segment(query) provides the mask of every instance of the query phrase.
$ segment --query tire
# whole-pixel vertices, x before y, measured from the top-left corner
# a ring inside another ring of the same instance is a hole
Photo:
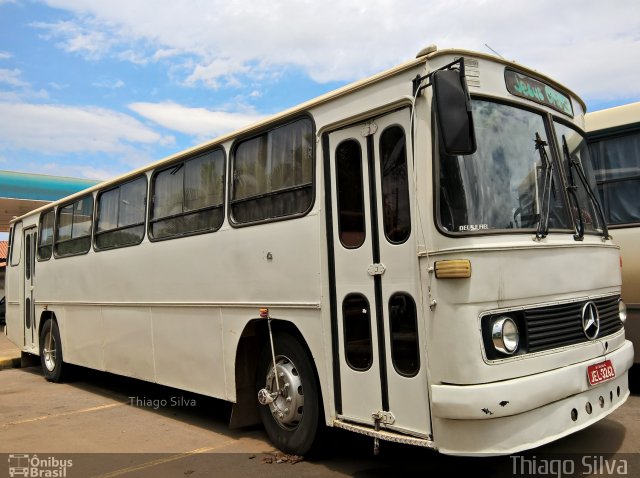
[[[280,373],[279,382],[281,389],[285,387],[284,394],[277,397],[275,401],[267,405],[258,404],[260,416],[264,427],[272,443],[283,452],[298,455],[317,455],[320,451],[321,442],[320,438],[325,427],[323,409],[320,403],[320,395],[314,367],[305,349],[296,338],[289,334],[281,333],[273,335],[276,362]],[[272,392],[276,390],[273,370],[271,348],[268,340],[261,352],[257,368],[256,383],[256,395],[262,388]],[[292,400],[287,402],[287,397]]]
[[[56,321],[49,319],[43,325],[40,335],[40,355],[42,368],[45,378],[49,381],[58,383],[63,381],[65,366],[63,359],[62,347],[58,325]]]

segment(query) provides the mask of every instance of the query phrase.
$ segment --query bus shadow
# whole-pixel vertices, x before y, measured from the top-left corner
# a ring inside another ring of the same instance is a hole
[[[231,413],[232,404],[226,401],[138,379],[113,374],[83,367],[67,364],[69,368],[69,375],[65,380],[65,384],[83,391],[102,396],[129,406],[162,416],[175,419],[216,433],[235,434],[233,430],[229,430],[228,424]],[[30,367],[22,370],[38,375],[42,375],[41,369],[37,367]]]

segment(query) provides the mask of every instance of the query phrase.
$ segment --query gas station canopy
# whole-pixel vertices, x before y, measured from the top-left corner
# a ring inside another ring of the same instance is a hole
[[[0,171],[0,232],[7,232],[9,228],[9,222],[13,217],[20,216],[30,211],[49,203],[95,185],[100,181],[94,180],[52,176],[4,171]]]

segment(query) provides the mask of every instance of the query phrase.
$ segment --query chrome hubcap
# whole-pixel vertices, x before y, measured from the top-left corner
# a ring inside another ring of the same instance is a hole
[[[56,342],[51,330],[50,330],[47,336],[45,341],[45,345],[43,349],[44,361],[47,370],[51,372],[55,370],[56,364]]]
[[[291,360],[284,356],[278,356],[276,359],[276,370],[278,374],[278,382],[280,389],[276,391],[276,381],[272,364],[270,364],[266,378],[266,390],[271,393],[277,392],[275,399],[268,405],[271,413],[277,424],[284,429],[289,430],[295,429],[299,424],[303,416],[304,398],[303,389],[301,379],[297,369]]]

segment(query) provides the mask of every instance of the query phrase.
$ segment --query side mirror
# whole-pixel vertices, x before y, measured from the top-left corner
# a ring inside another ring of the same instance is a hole
[[[476,151],[476,140],[472,114],[463,74],[459,70],[448,69],[435,71],[432,78],[437,122],[445,152],[449,155],[470,155]]]

